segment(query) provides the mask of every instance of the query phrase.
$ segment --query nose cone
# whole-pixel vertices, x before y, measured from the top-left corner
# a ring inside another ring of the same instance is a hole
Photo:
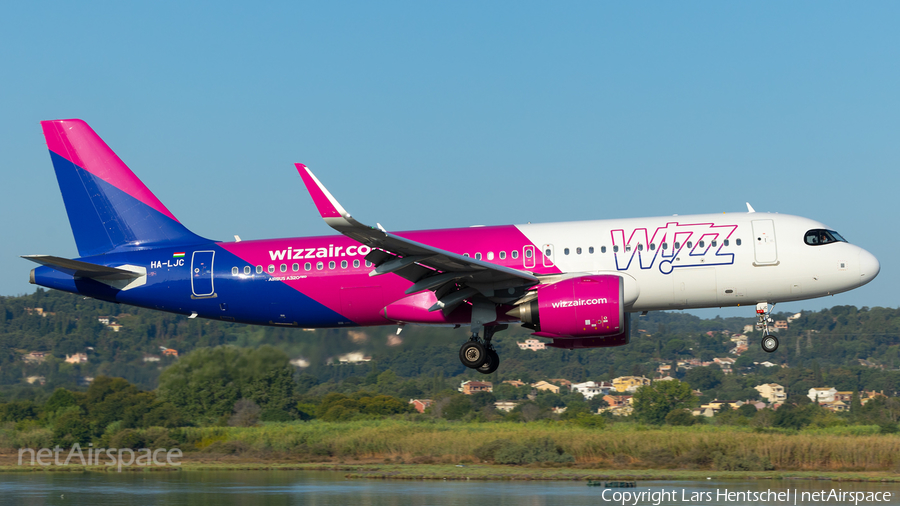
[[[859,254],[860,281],[860,285],[866,284],[876,277],[880,271],[880,264],[876,257],[867,251],[861,250]]]

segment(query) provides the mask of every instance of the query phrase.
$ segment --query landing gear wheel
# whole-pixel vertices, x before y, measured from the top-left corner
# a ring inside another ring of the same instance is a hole
[[[774,335],[767,334],[763,336],[761,343],[762,350],[768,353],[771,353],[777,350],[779,343],[778,339]]]
[[[461,362],[467,367],[476,369],[482,366],[487,359],[487,351],[483,345],[480,342],[473,340],[467,342],[460,348],[459,355]]]
[[[496,371],[499,366],[500,361],[499,356],[495,350],[490,349],[486,351],[487,355],[487,359],[482,366],[476,369],[479,373],[486,374],[490,374]]]

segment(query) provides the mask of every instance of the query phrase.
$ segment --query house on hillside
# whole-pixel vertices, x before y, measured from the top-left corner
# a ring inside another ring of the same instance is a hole
[[[412,404],[414,408],[417,412],[422,413],[429,407],[433,404],[433,399],[410,399],[409,404]]]
[[[48,352],[33,351],[24,355],[22,360],[28,363],[40,363],[45,361],[50,355]]]
[[[530,338],[532,339],[526,339],[524,343],[522,342],[517,342],[517,344],[521,350],[533,350],[531,351],[546,350],[546,344],[538,339]]]
[[[821,388],[811,388],[808,393],[808,397],[814,402],[819,403],[830,403],[835,401],[835,395],[837,394],[837,390],[832,387],[825,387]]]
[[[561,387],[552,384],[546,381],[541,380],[530,385],[537,390],[544,391],[549,391],[553,393],[558,394]]]
[[[633,396],[629,395],[604,395],[603,400],[609,405],[598,409],[598,413],[610,412],[612,414],[616,416],[629,416],[633,411]]]
[[[607,395],[613,388],[613,384],[605,382],[597,383],[593,381],[589,381],[587,382],[572,384],[570,388],[574,392],[581,393],[586,400],[589,400],[598,395]]]
[[[474,381],[470,380],[462,382],[458,390],[459,391],[466,395],[471,395],[475,393],[482,392],[492,392],[492,383],[490,382]]]
[[[502,381],[502,383],[511,385],[512,386],[517,388],[525,386],[525,383],[520,380],[504,380],[506,381]]]
[[[507,413],[511,411],[520,404],[520,401],[498,401],[494,403],[495,409],[499,411],[508,412]]]
[[[770,403],[783,402],[786,400],[786,393],[784,387],[778,384],[772,383],[755,386],[754,389],[758,391],[761,397],[765,399]]]
[[[85,353],[76,353],[71,356],[67,354],[64,362],[74,364],[86,363],[88,362],[88,358]]]
[[[612,382],[617,392],[630,392],[632,393],[642,386],[648,386],[651,384],[651,380],[642,376],[624,376],[613,379]]]

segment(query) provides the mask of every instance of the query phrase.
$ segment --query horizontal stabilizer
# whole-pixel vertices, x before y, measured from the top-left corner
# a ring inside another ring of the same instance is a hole
[[[23,258],[71,275],[74,277],[101,279],[110,281],[119,280],[130,280],[138,278],[143,274],[122,269],[94,264],[85,262],[46,255],[22,255]]]

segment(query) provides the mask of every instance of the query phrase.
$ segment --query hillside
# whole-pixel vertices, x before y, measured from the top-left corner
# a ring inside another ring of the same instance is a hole
[[[299,329],[255,327],[209,320],[191,320],[181,316],[83,298],[69,294],[39,289],[31,295],[0,298],[0,387],[7,397],[29,397],[37,392],[51,392],[55,387],[83,388],[87,378],[102,375],[122,377],[144,389],[155,389],[161,370],[178,358],[162,355],[161,348],[176,350],[181,356],[195,348],[229,344],[246,347],[270,344],[305,366],[303,371],[320,383],[335,382],[391,369],[400,378],[438,381],[485,378],[463,367],[457,359],[457,349],[467,336],[465,329],[408,326],[397,338],[394,327],[306,331]],[[757,330],[749,333],[749,348],[735,363],[736,373],[717,394],[730,396],[751,395],[754,382],[770,379],[786,385],[789,394],[805,393],[805,389],[825,383],[843,390],[874,389],[893,395],[900,386],[900,309],[839,306],[824,311],[805,313],[778,334],[782,345],[774,355],[759,350]],[[516,343],[529,338],[529,331],[516,327],[497,335],[495,342],[502,359],[501,368],[489,378],[496,383],[506,379],[535,380],[561,377],[572,381],[607,380],[620,375],[653,373],[659,364],[694,358],[704,361],[727,356],[734,345],[727,334],[740,333],[754,318],[703,319],[679,312],[660,312],[634,318],[632,344],[617,348],[569,351],[552,349],[538,351],[520,350]],[[339,356],[355,352],[355,357],[371,357],[371,362],[339,363]],[[84,352],[88,362],[77,364],[64,363],[65,357]],[[43,361],[25,362],[29,352],[46,352]],[[785,368],[753,365],[767,360]],[[776,320],[787,319],[788,314],[774,314]],[[113,325],[100,323],[104,317]]]

